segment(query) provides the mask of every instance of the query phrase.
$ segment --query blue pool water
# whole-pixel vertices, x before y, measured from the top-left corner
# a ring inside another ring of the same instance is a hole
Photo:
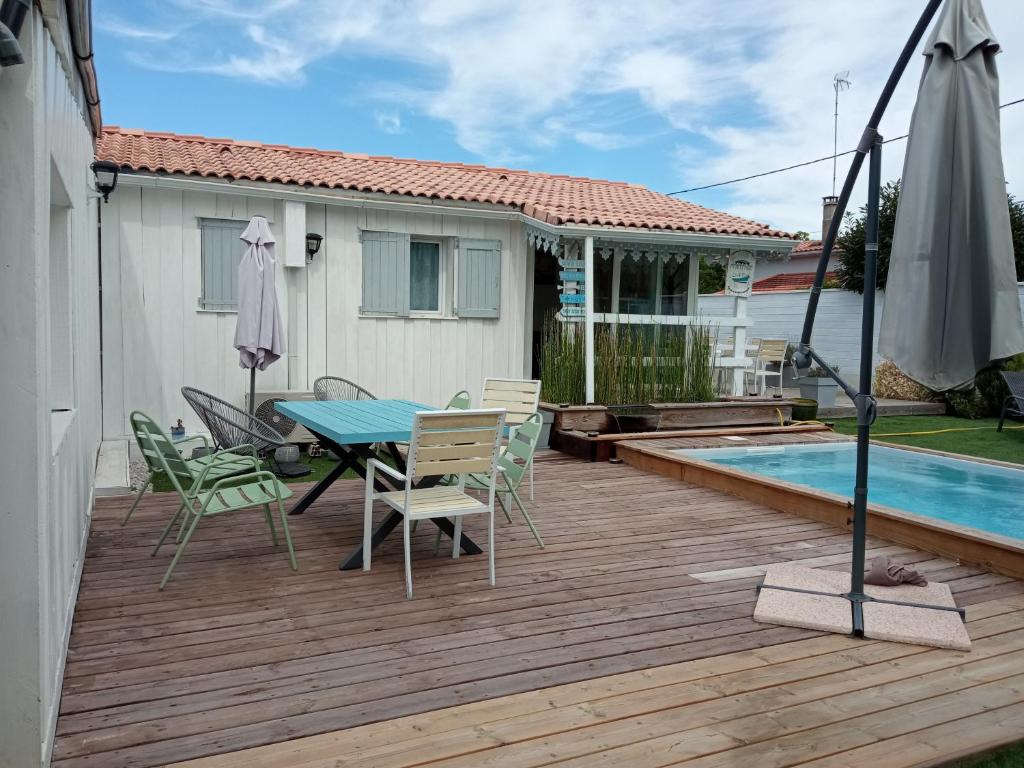
[[[880,446],[870,448],[869,479],[869,502],[1024,540],[1024,470],[1020,470]],[[851,443],[776,447],[701,449],[679,449],[680,454],[841,495],[852,498],[855,473],[855,444]]]

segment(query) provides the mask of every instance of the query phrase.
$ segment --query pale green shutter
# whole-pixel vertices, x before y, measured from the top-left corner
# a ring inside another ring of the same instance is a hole
[[[362,312],[405,316],[409,314],[409,266],[410,238],[409,234],[361,231],[362,249]]]
[[[457,314],[461,317],[498,318],[500,309],[501,267],[501,242],[496,240],[473,240],[460,238],[458,242],[457,271]]]
[[[239,238],[248,223],[237,221],[204,219],[200,221],[201,238],[202,288],[200,306],[204,309],[219,311],[233,311],[237,309],[238,271],[239,264],[246,247]]]

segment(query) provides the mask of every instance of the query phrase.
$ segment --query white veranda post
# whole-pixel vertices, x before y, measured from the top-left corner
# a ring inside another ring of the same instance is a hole
[[[734,329],[734,345],[733,356],[737,358],[745,358],[747,354],[747,330],[745,325],[737,324]],[[734,367],[733,372],[731,394],[737,396],[744,394],[744,367]],[[747,299],[744,295],[735,297],[734,318],[738,320],[747,318]]]
[[[586,236],[584,240],[584,292],[585,326],[585,399],[587,404],[594,404],[595,396],[594,323],[594,236]]]

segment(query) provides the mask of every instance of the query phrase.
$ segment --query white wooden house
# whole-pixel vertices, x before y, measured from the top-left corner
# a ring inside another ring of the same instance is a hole
[[[142,408],[167,424],[181,417],[189,428],[199,427],[178,392],[185,383],[242,404],[247,383],[233,350],[235,270],[243,248],[236,237],[252,215],[266,216],[278,241],[277,281],[286,333],[287,358],[258,374],[258,391],[308,392],[316,378],[327,373],[351,379],[381,397],[404,397],[439,406],[461,388],[477,393],[485,376],[530,376],[541,319],[550,312],[579,317],[588,328],[599,322],[687,323],[696,315],[698,260],[743,250],[764,258],[782,258],[796,243],[785,233],[628,184],[483,167],[378,157],[106,127],[96,154],[119,164],[123,175],[102,220],[104,434],[111,438],[127,434],[128,414]],[[323,236],[319,253],[307,258],[306,235],[311,232]]]
[[[0,71],[0,250],[0,400],[3,410],[3,438],[0,442],[0,702],[0,765],[24,768],[48,764],[59,705],[64,664],[91,513],[97,451],[100,444],[99,298],[96,225],[98,202],[90,166],[100,122],[95,74],[92,68],[89,2],[42,0],[29,4],[21,23],[5,31],[6,42],[17,39],[21,63],[5,43]]]

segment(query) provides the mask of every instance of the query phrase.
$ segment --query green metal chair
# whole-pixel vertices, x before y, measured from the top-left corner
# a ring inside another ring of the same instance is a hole
[[[496,486],[497,500],[508,522],[512,522],[510,511],[513,502],[517,505],[533,535],[541,548],[544,548],[544,543],[518,492],[519,487],[532,465],[534,455],[541,433],[543,420],[540,413],[534,413],[518,426],[506,445],[500,453],[498,461],[498,482]],[[489,477],[471,474],[465,477],[464,488],[468,490],[486,490],[490,488]],[[439,545],[440,534],[435,541],[435,553]]]
[[[467,390],[462,390],[453,395],[445,407],[445,410],[468,410],[471,406],[471,397]]]
[[[217,465],[212,461],[198,473],[179,455],[177,449],[159,428],[154,431],[140,419],[139,431],[140,445],[144,454],[155,461],[170,480],[182,502],[175,514],[164,528],[151,556],[156,554],[183,513],[182,526],[184,533],[159,587],[164,588],[201,519],[209,516],[261,506],[275,547],[278,543],[270,506],[275,502],[284,532],[292,569],[297,570],[298,566],[282,500],[292,497],[292,492],[269,471],[261,470],[255,448],[251,446],[239,446],[213,455],[218,458],[228,454],[246,461],[251,471],[217,480],[207,489],[208,476]],[[247,448],[250,453],[242,455]]]
[[[240,456],[236,451],[230,449],[184,461],[196,475],[207,469],[207,482],[214,482],[222,478],[242,473],[252,466],[248,458]],[[129,416],[134,437],[147,465],[148,478],[137,494],[133,504],[121,523],[123,527],[133,514],[146,491],[158,475],[165,474],[158,460],[143,448],[143,428],[154,434],[163,434],[162,430],[152,419],[141,412],[135,411]],[[209,450],[211,446],[205,435],[193,435],[172,443],[172,450],[175,457],[180,458],[180,449],[183,445],[200,440],[205,449]]]

